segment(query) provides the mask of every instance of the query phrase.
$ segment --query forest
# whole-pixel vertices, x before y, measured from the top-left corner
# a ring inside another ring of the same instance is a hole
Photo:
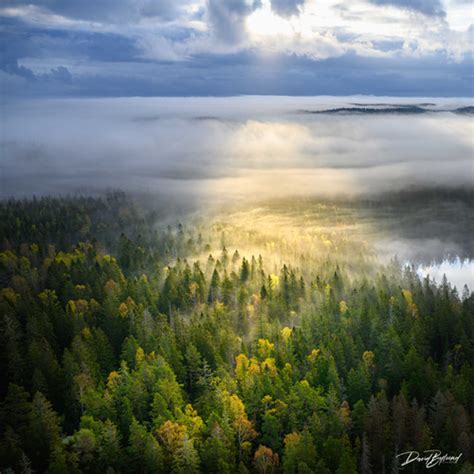
[[[369,240],[354,231],[355,216],[342,212],[338,203],[316,203],[310,208],[314,226],[285,222],[285,211],[264,220],[243,209],[231,215],[174,220],[118,191],[103,195],[0,200],[0,373],[0,472],[5,473],[198,473],[371,474],[427,471],[424,463],[415,462],[403,468],[401,453],[433,449],[460,458],[458,463],[438,465],[431,472],[470,474],[474,469],[474,293],[466,287],[459,291],[446,280],[436,282],[419,276],[414,267],[393,258],[381,262]]]

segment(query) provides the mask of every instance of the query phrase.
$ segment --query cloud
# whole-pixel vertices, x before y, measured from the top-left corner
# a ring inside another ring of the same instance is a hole
[[[9,74],[18,76],[28,80],[33,81],[37,79],[33,72],[29,69],[23,66],[18,65],[18,60],[8,60],[1,63],[0,67],[4,72]]]
[[[27,81],[31,87],[41,87],[41,83],[52,81],[68,83],[72,82],[72,76],[69,70],[61,64],[55,66],[43,68],[41,72],[37,73],[29,67],[20,62],[21,58],[27,56],[40,56],[43,50],[45,38],[38,34],[37,41],[30,41],[36,35],[31,31],[27,31],[17,28],[18,22],[13,20],[5,22],[0,33],[0,70],[10,76],[13,76],[13,80],[6,80],[6,75],[2,75],[1,82],[6,81],[4,92],[8,94],[9,88],[13,85],[16,90],[14,77],[21,78]],[[23,80],[17,82],[23,84]]]
[[[261,5],[260,0],[226,0],[225,2],[221,0],[207,0],[207,13],[209,22],[212,30],[218,39],[228,44],[233,44],[238,43],[243,40],[245,29],[245,18],[257,8]]]
[[[381,6],[392,6],[410,10],[417,11],[429,16],[444,16],[445,12],[442,4],[440,0],[368,0],[373,4]]]
[[[72,81],[72,75],[68,69],[63,66],[59,66],[55,68],[52,68],[47,76],[49,78],[56,81],[67,83],[71,83]]]
[[[75,59],[108,62],[137,60],[140,56],[142,50],[137,46],[134,38],[111,32],[103,32],[92,30],[73,30],[65,28],[51,28],[36,24],[30,25],[19,19],[13,18],[2,18],[2,28],[0,32],[0,49],[1,55],[0,62],[10,60],[21,60],[25,58],[37,58],[46,64],[50,58],[62,57],[71,60]]]
[[[181,9],[190,2],[183,0],[83,0],[79,1],[75,0],[4,0],[2,7],[8,7],[35,6],[55,14],[79,20],[116,23],[128,23],[138,21],[144,17],[160,18],[166,20],[174,20],[181,13]]]
[[[272,0],[271,3],[272,10],[276,13],[281,16],[288,17],[299,13],[299,9],[305,2],[305,0]]]

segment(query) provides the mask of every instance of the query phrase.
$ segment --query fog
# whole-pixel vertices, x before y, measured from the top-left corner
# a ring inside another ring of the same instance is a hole
[[[43,100],[7,104],[2,108],[1,127],[1,197],[100,191],[112,188],[163,195],[175,200],[206,203],[292,196],[326,196],[366,194],[398,190],[415,186],[427,187],[434,186],[473,187],[473,115],[456,113],[456,109],[473,105],[470,99],[417,99],[350,97],[341,98],[234,97],[227,98],[142,98]],[[423,113],[403,113],[402,107],[415,106]],[[342,107],[345,113],[329,113]],[[345,109],[357,107],[353,115]],[[383,113],[372,113],[374,106]]]
[[[417,270],[418,274],[423,278],[428,276],[439,284],[443,281],[443,277],[445,276],[452,286],[456,288],[459,294],[462,294],[465,284],[472,290],[474,287],[474,262],[468,259],[462,260],[458,258],[452,262],[448,261],[444,261],[440,264],[427,266],[420,265]]]

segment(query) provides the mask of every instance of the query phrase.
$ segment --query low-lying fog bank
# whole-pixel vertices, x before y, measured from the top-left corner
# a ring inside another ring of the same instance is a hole
[[[351,195],[403,189],[409,186],[473,186],[473,125],[469,99],[417,99],[350,97],[343,98],[235,97],[231,98],[158,98],[51,100],[34,101],[6,105],[3,112],[1,144],[1,197],[119,188],[131,192],[159,193],[181,202],[201,202],[205,207],[218,202],[291,196],[321,196]],[[423,113],[402,113],[415,107]],[[469,113],[453,113],[461,109]]]

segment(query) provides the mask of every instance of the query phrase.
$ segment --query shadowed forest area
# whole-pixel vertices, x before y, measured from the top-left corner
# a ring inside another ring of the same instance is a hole
[[[384,241],[421,240],[419,259],[450,258],[427,251],[425,237],[435,234],[447,249],[472,259],[472,195],[471,191],[420,192],[352,202],[317,200],[263,203],[258,207],[216,211],[208,216],[190,214],[177,222],[157,208],[118,192],[99,197],[47,197],[23,200],[3,200],[0,204],[1,358],[0,459],[2,472],[213,473],[401,473],[399,453],[432,449],[461,457],[457,464],[443,464],[434,472],[472,473],[474,461],[474,295],[468,287],[455,289],[446,279],[437,282],[424,278]],[[425,472],[424,464],[412,463],[408,472]]]

